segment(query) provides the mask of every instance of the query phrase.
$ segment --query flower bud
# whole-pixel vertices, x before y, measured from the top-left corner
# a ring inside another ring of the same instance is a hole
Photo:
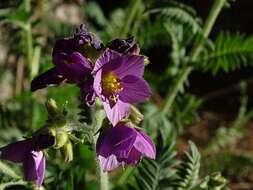
[[[50,99],[46,102],[46,104],[48,115],[48,120],[49,124],[57,127],[61,127],[65,126],[66,122],[66,119],[64,115],[59,109],[55,101],[56,100]]]
[[[129,117],[129,118],[132,122],[133,123],[136,125],[138,125],[144,118],[143,114],[134,106],[132,105],[130,109],[131,109],[131,111]]]
[[[63,151],[64,157],[65,162],[69,162],[73,160],[73,149],[72,144],[69,140],[63,147]]]
[[[68,139],[68,134],[65,132],[58,132],[56,135],[56,140],[54,148],[56,148],[57,149],[62,147],[67,143]]]
[[[46,127],[39,129],[33,136],[33,138],[36,144],[40,150],[48,148],[54,145],[55,143],[55,130],[51,128],[47,127]]]

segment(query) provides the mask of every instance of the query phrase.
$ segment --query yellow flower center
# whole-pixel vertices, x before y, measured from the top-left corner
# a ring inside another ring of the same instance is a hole
[[[109,99],[115,102],[116,102],[119,96],[118,94],[123,90],[122,85],[121,87],[120,81],[116,74],[110,72],[104,75],[103,74],[102,81],[102,88],[105,94],[109,95]]]

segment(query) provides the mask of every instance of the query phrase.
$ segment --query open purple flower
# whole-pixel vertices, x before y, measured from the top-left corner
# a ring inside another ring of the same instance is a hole
[[[81,89],[82,95],[86,100],[86,96],[92,96],[91,91],[87,91],[87,87],[83,88],[83,86],[87,86],[86,82],[90,85],[89,90],[92,85],[93,80],[91,76],[91,72],[93,68],[91,59],[93,59],[87,55],[91,52],[97,52],[103,48],[101,41],[97,38],[93,34],[89,32],[81,25],[81,26],[72,37],[60,39],[56,41],[53,51],[53,61],[54,67],[45,72],[33,79],[31,86],[31,90],[33,91],[50,86],[57,86],[66,81],[69,83],[74,83],[78,85]],[[89,52],[86,52],[88,48]]]
[[[97,142],[96,149],[99,161],[101,166],[104,171],[111,171],[122,165],[123,166],[126,164],[134,166],[138,164],[142,157],[145,156],[152,159],[155,159],[156,153],[155,145],[152,141],[143,131],[133,128],[121,123],[116,125],[115,127],[108,128],[103,130],[100,134]]]
[[[8,145],[0,149],[1,153],[0,158],[6,160],[13,161],[11,162],[21,163],[23,164],[24,178],[25,180],[30,181],[35,181],[37,185],[37,186],[41,186],[43,182],[45,171],[45,157],[42,151],[38,150],[36,150],[36,146],[34,141],[32,140],[34,139],[27,139],[25,140],[16,142]]]
[[[98,59],[92,72],[94,75],[94,82],[93,87],[96,95],[102,99],[107,116],[113,125],[115,125],[121,120],[129,114],[130,110],[130,104],[135,103],[141,102],[148,98],[151,94],[151,92],[148,83],[143,79],[144,67],[144,57],[137,55],[123,55],[117,52],[110,49],[106,49],[104,53]]]

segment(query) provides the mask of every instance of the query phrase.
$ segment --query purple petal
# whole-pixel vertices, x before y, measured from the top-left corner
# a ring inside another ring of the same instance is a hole
[[[26,139],[28,140],[19,141],[15,143],[10,144],[0,149],[1,151],[0,159],[8,160],[14,162],[23,162],[26,156],[26,154],[34,148],[34,145],[31,139]]]
[[[90,74],[92,67],[92,65],[89,60],[84,57],[79,53],[78,52],[74,52],[73,54],[67,55],[62,53],[60,54],[56,54],[53,59],[56,66],[57,71],[71,82],[78,83],[80,83],[87,79],[87,78]]]
[[[26,156],[23,162],[24,176],[25,180],[30,181],[35,181],[41,182],[41,178],[44,178],[44,170],[43,172],[45,165],[45,159],[42,151],[36,152],[38,151],[30,151]]]
[[[39,164],[37,174],[38,172],[38,179],[36,181],[37,186],[41,186],[43,182],[45,173],[46,160],[44,154]]]
[[[132,75],[128,75],[121,80],[121,84],[123,88],[119,95],[119,99],[123,101],[123,102],[132,103],[136,103],[141,102],[145,100],[149,97],[151,96],[151,92],[148,83],[143,79]]]
[[[133,55],[124,55],[126,56],[121,56],[121,58],[117,60],[116,61],[119,66],[114,69],[113,72],[118,75],[120,79],[122,79],[128,75],[133,75],[138,77],[142,77],[144,73],[144,58],[143,56]]]
[[[113,72],[118,75],[119,78],[121,79],[128,75],[133,75],[139,77],[143,76],[144,70],[144,58],[143,56],[135,55],[122,55],[112,50],[108,49],[107,48],[103,55],[99,57],[96,63],[94,68],[93,73],[96,73],[99,69],[103,68],[103,73],[109,72]]]
[[[65,79],[64,77],[57,72],[55,68],[54,68],[49,69],[49,70],[34,78],[31,83],[31,91],[36,91],[36,90],[44,88],[50,86],[57,86],[61,84]]]
[[[78,51],[78,47],[74,38],[72,37],[68,38],[66,38],[58,39],[55,43],[53,50],[53,57],[57,54],[63,53],[70,54],[75,51]]]
[[[137,131],[132,128],[120,125],[115,126],[117,127],[112,127],[108,129],[104,129],[100,134],[96,146],[97,154],[102,156],[106,158],[112,154],[113,154],[119,158],[126,158],[131,150],[133,146],[135,139],[136,139]]]
[[[155,159],[156,155],[156,150],[155,146],[153,142],[143,131],[139,131],[135,142],[134,145],[134,146],[136,149],[137,150],[147,157],[153,159]]]
[[[115,59],[117,61],[121,56],[121,54],[115,51],[108,49],[106,49],[104,53],[97,59],[95,66],[92,72],[93,73],[95,73],[102,68],[105,64],[109,64],[114,63]]]
[[[117,160],[116,156],[114,155],[110,155],[109,157],[105,158],[104,157],[99,155],[98,158],[100,162],[100,165],[104,172],[109,172],[115,169],[120,166],[120,164]]]
[[[99,70],[96,74],[94,78],[94,82],[93,87],[94,90],[97,95],[97,96],[101,97],[102,91],[101,81],[102,79],[102,70]]]
[[[114,126],[120,121],[124,118],[128,116],[130,112],[130,104],[122,102],[119,98],[117,102],[112,108],[109,103],[105,102],[103,102],[104,108],[107,116],[109,120],[112,124]]]
[[[127,163],[125,164],[129,164],[133,166],[134,166],[138,164],[142,156],[142,153],[135,148],[133,147],[130,152],[127,158],[121,159],[119,160],[122,162]]]
[[[93,88],[93,79],[91,80],[85,81],[81,86],[81,95],[86,104],[89,106],[93,105],[93,104],[95,101],[96,95]]]

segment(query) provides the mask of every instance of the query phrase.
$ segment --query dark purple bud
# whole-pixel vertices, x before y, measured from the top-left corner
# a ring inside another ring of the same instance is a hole
[[[89,44],[94,48],[97,50],[101,50],[103,47],[103,45],[99,38],[96,37],[93,33],[89,32],[88,33],[87,27],[86,29],[84,25],[80,25],[80,27],[76,29],[76,34],[75,32],[74,38],[76,43],[81,46],[84,45]]]
[[[116,39],[110,42],[107,46],[109,48],[122,54],[134,54],[138,55],[140,50],[139,47],[139,46],[136,42],[132,36],[131,38],[125,39]]]
[[[144,132],[131,127],[126,124],[121,123],[116,125],[115,127],[108,128],[103,130],[100,134],[97,142],[96,149],[98,157],[100,161],[101,168],[105,171],[111,171],[122,165],[128,164],[134,166],[139,163],[139,162],[143,156],[153,159],[155,159],[156,153],[155,145],[152,141]]]
[[[0,148],[1,153],[0,156],[1,159],[8,160],[13,162],[17,162],[19,163],[23,161],[27,153],[28,152],[34,149],[35,149],[35,145],[33,140],[31,139],[27,139],[25,140],[20,141],[13,143],[12,143],[4,147]]]
[[[37,149],[41,150],[51,147],[55,144],[55,133],[54,135],[50,128],[46,127],[44,128],[43,128],[36,132],[33,136],[33,138],[36,144],[37,148]]]
[[[62,53],[60,54],[55,55],[53,60],[56,67],[56,70],[62,75],[70,82],[79,84],[86,80],[89,75],[90,75],[92,68],[92,63],[81,54],[77,52],[74,52],[68,55]]]
[[[57,72],[55,68],[52,68],[50,69],[38,76],[33,79],[31,83],[31,91],[36,91],[36,90],[44,88],[50,86],[57,86],[61,84],[65,79],[62,75]]]
[[[8,145],[0,149],[1,153],[0,158],[6,160],[23,164],[24,178],[28,181],[35,181],[37,185],[37,186],[41,186],[44,178],[45,168],[45,157],[42,151],[39,150],[34,141],[34,139],[27,139],[25,140],[16,142]]]

